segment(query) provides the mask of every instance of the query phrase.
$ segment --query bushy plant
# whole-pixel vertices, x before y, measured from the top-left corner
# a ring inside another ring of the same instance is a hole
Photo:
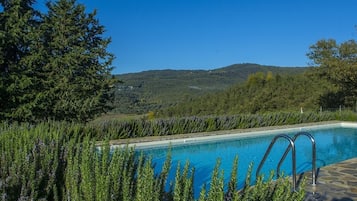
[[[290,179],[287,177],[281,177],[276,180],[273,180],[273,172],[271,173],[269,178],[265,181],[263,176],[259,176],[254,186],[251,186],[251,175],[253,167],[251,163],[248,169],[245,181],[245,185],[242,189],[238,190],[236,187],[237,181],[236,179],[238,163],[238,156],[234,160],[230,179],[227,190],[225,190],[223,180],[223,171],[219,172],[220,162],[218,159],[212,174],[212,178],[210,184],[210,189],[206,189],[205,184],[200,193],[199,201],[270,201],[274,200],[289,201],[295,201],[304,200],[305,196],[305,179],[303,179],[299,189],[296,191],[292,191],[292,185]]]
[[[66,123],[50,122],[36,125],[24,124],[11,124],[4,123],[0,125],[0,196],[1,200],[111,200],[143,200],[147,201],[152,200],[195,200],[193,187],[194,177],[194,171],[187,162],[182,170],[178,167],[174,181],[167,181],[169,171],[171,167],[171,155],[168,155],[160,173],[155,173],[152,160],[144,155],[138,156],[133,148],[112,149],[107,141],[101,147],[97,147],[91,135],[83,134],[84,129],[81,125]],[[239,200],[248,196],[252,200],[258,200],[264,197],[275,198],[279,196],[289,199],[302,200],[304,191],[290,192],[290,183],[284,180],[273,183],[269,181],[265,183],[257,183],[259,191],[252,187],[247,187],[238,192],[236,184],[237,158],[235,162],[228,189],[224,188],[223,172],[218,169],[221,163],[217,162],[212,178],[209,189],[203,188],[200,195],[199,200]],[[165,189],[167,182],[172,182],[172,190]],[[250,172],[247,177],[247,184],[249,184]]]
[[[240,129],[274,126],[326,121],[335,120],[357,120],[357,116],[356,113],[350,112],[307,112],[303,113],[289,112],[279,112],[275,113],[255,114],[242,114],[236,115],[214,116],[190,117],[147,120],[141,119],[126,121],[115,120],[92,123],[87,125],[86,130],[90,130],[90,133],[99,140],[104,138],[115,139],[120,139],[153,136],[173,135],[178,134],[203,132],[207,132],[223,130]]]

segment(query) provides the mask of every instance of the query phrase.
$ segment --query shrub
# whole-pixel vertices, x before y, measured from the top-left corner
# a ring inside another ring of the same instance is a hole
[[[133,200],[194,200],[193,185],[194,170],[189,168],[188,161],[182,171],[178,168],[172,190],[166,191],[167,176],[171,165],[171,157],[169,153],[160,174],[155,174],[151,159],[142,155],[138,157],[133,149],[111,149],[108,142],[100,148],[96,147],[95,142],[90,136],[81,132],[88,129],[79,125],[67,123],[50,122],[36,125],[22,124],[8,124],[4,123],[0,125],[0,196],[2,200],[111,200],[122,200],[126,201]],[[249,195],[249,199],[254,200],[275,198],[281,196],[287,199],[302,200],[304,191],[290,192],[290,183],[285,179],[276,182],[258,183],[256,187],[246,187],[238,193],[235,178],[237,168],[236,164],[233,169],[231,181],[226,192],[223,181],[223,172],[219,170],[219,163],[218,161],[212,176],[210,189],[203,188],[199,200],[227,200],[231,197],[235,200],[244,199]],[[246,181],[249,183],[249,173]],[[237,158],[234,163],[238,162]]]
[[[348,121],[357,120],[357,116],[356,113],[350,112],[323,112],[319,113],[313,112],[298,113],[288,112],[276,112],[278,113],[255,114],[242,114],[238,115],[216,116],[188,117],[178,118],[160,119],[148,120],[142,119],[132,120],[124,122],[119,120],[105,121],[98,123],[93,123],[86,126],[87,131],[89,127],[90,132],[96,139],[101,140],[105,138],[114,139],[120,139],[141,137],[150,136],[156,136],[171,135],[189,133],[206,132],[223,130],[240,129],[273,126],[297,124],[304,123],[337,120],[346,120]]]

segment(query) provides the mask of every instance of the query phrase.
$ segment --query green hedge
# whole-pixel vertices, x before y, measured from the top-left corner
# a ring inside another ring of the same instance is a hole
[[[277,113],[255,114],[249,114],[220,116],[186,117],[180,118],[160,119],[148,120],[144,119],[130,120],[128,121],[114,120],[98,122],[90,124],[91,132],[99,139],[106,137],[113,139],[136,138],[136,137],[155,136],[170,135],[202,132],[223,130],[251,128],[271,126],[286,125],[335,120],[356,121],[357,117],[356,113],[350,112],[324,112],[320,113],[312,112],[301,113],[283,112],[279,112]]]
[[[188,163],[184,166],[183,171],[177,171],[175,181],[167,181],[167,174],[172,165],[169,154],[160,174],[155,174],[151,159],[136,155],[133,149],[121,149],[111,150],[108,143],[99,149],[91,138],[91,134],[82,133],[87,131],[82,125],[51,122],[36,125],[22,124],[11,124],[4,123],[0,125],[0,200],[7,200],[102,200],[125,200],[129,201],[172,200],[194,200],[193,193],[194,170],[189,168]],[[264,199],[269,200],[277,198],[285,200],[302,200],[305,191],[292,192],[290,184],[286,178],[275,182],[269,181],[265,184],[259,180],[256,187],[246,187],[239,192],[236,186],[237,158],[232,173],[232,178],[229,184],[223,184],[223,172],[219,171],[219,161],[213,173],[210,189],[202,188],[199,200],[260,200]],[[165,191],[166,182],[172,183],[171,191]],[[228,191],[224,190],[223,185],[229,185]],[[250,172],[245,183],[249,184]]]

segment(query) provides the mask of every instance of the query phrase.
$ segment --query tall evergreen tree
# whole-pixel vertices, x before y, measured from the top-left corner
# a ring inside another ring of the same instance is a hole
[[[48,8],[48,12],[41,27],[44,43],[41,50],[44,54],[40,61],[44,61],[43,71],[46,78],[44,83],[43,104],[49,106],[48,116],[58,120],[73,120],[86,121],[92,118],[97,114],[105,112],[109,109],[107,102],[111,97],[110,91],[116,80],[111,75],[113,55],[105,50],[110,42],[110,38],[103,38],[104,28],[96,18],[96,11],[89,14],[85,13],[85,5],[77,4],[75,0],[60,0],[54,3],[51,2],[47,3]]]
[[[33,69],[29,68],[23,61],[26,56],[30,54],[29,44],[33,41],[33,34],[38,24],[38,14],[32,7],[34,0],[1,0],[0,4],[0,77],[0,118],[23,120],[32,117],[32,104],[35,94],[35,76],[33,76]]]
[[[0,118],[22,121],[35,121],[49,119],[75,121],[88,121],[98,114],[105,112],[109,109],[107,102],[112,98],[111,88],[117,80],[111,75],[113,55],[106,50],[111,38],[104,38],[104,28],[96,18],[96,11],[89,13],[85,13],[85,6],[76,2],[76,0],[61,0],[47,3],[48,12],[40,16],[33,8],[33,0],[0,0],[2,8],[0,15],[0,71],[1,75],[0,86]]]

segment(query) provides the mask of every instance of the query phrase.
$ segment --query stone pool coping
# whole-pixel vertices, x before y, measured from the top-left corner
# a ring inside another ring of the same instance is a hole
[[[322,167],[318,169],[317,174],[317,182],[316,186],[312,186],[307,183],[305,187],[306,193],[305,201],[350,201],[357,200],[357,158],[353,158],[341,162]],[[307,177],[307,182],[311,181],[311,172],[302,173]]]
[[[211,141],[228,139],[235,138],[243,138],[261,136],[263,135],[280,134],[287,132],[296,132],[303,131],[307,129],[321,128],[321,127],[325,128],[339,126],[357,127],[357,122],[337,121],[325,121],[323,122],[308,123],[289,125],[264,127],[244,129],[238,129],[218,131],[206,132],[183,134],[170,135],[160,136],[151,136],[135,138],[125,139],[112,140],[108,143],[114,147],[118,146],[121,147],[126,146],[140,148],[148,148],[162,146],[166,146],[178,144],[184,144],[193,143],[201,141]],[[101,144],[100,142],[97,144]]]

